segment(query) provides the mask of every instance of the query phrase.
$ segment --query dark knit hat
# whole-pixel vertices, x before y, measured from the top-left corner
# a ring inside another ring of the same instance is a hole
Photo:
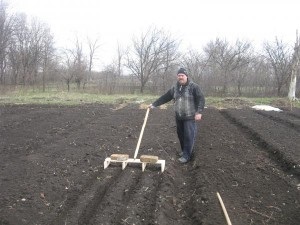
[[[188,74],[186,70],[187,69],[181,68],[180,68],[177,73],[177,75],[180,74],[186,74],[184,75],[188,76]]]

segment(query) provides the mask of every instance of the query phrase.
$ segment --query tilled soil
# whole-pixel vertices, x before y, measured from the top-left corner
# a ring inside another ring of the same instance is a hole
[[[300,222],[300,111],[296,109],[292,111],[276,112],[254,111],[250,109],[234,109],[220,110],[209,108],[205,110],[202,121],[198,123],[198,134],[192,161],[184,165],[177,163],[179,148],[172,108],[151,110],[140,148],[139,154],[156,155],[160,158],[166,160],[166,169],[162,174],[158,165],[148,165],[143,173],[140,164],[128,165],[123,171],[120,164],[112,164],[104,171],[103,166],[104,159],[114,153],[125,153],[133,157],[146,111],[137,105],[128,105],[123,108],[115,105],[83,105],[74,107],[60,106],[14,105],[1,105],[0,113],[0,224],[10,225],[33,224],[49,225],[98,224],[199,224],[224,225],[226,221],[216,193],[220,192],[232,224],[266,224],[295,225]]]

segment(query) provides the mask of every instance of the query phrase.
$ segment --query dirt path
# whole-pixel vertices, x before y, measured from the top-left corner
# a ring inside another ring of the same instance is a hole
[[[204,114],[204,119],[198,125],[199,130],[194,159],[189,164],[181,165],[177,162],[178,143],[172,109],[151,110],[140,149],[140,154],[157,155],[166,161],[166,169],[164,173],[160,173],[160,168],[154,165],[147,166],[146,171],[142,173],[140,165],[129,165],[123,172],[120,165],[111,165],[103,171],[104,159],[114,153],[127,153],[133,156],[145,112],[136,105],[129,105],[123,108],[112,105],[85,105],[74,107],[20,105],[18,106],[0,106],[0,224],[56,224],[190,224],[225,224],[226,222],[215,192],[220,192],[233,224],[275,224],[296,225],[300,220],[300,168],[299,141],[300,111],[275,113],[271,112],[254,111],[250,109],[238,110],[225,110],[207,109]]]

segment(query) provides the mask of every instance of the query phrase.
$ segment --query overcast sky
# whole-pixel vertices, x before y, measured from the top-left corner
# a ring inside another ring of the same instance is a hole
[[[12,10],[25,13],[31,17],[36,17],[41,21],[47,23],[55,37],[58,46],[66,46],[75,42],[76,36],[84,38],[88,36],[92,39],[98,38],[102,45],[99,51],[102,64],[109,63],[116,52],[118,42],[124,46],[128,46],[131,42],[132,37],[141,33],[151,26],[162,28],[166,31],[171,33],[173,37],[182,41],[182,47],[200,50],[209,40],[214,40],[218,37],[232,42],[237,39],[250,41],[259,49],[264,41],[274,41],[276,36],[285,43],[293,44],[296,37],[296,30],[300,28],[300,1],[294,0],[6,0]]]

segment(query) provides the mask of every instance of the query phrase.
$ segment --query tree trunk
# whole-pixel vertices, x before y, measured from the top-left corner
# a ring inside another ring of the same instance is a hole
[[[68,93],[70,90],[70,81],[67,81],[67,83]]]
[[[296,88],[297,80],[296,71],[293,70],[292,72],[291,81],[290,83],[288,96],[289,100],[295,100],[296,98],[295,94],[296,92]]]
[[[42,74],[42,87],[44,93],[45,91],[45,71],[43,71]]]
[[[288,95],[289,100],[294,101],[296,98],[295,94],[296,94],[297,75],[297,73],[299,70],[299,64],[300,44],[300,40],[298,36],[298,29],[296,32],[296,41],[294,49],[294,52],[292,60],[292,65],[291,78]]]
[[[140,89],[140,93],[143,94],[144,92],[144,85],[142,84]]]
[[[241,85],[242,84],[238,84],[238,97],[241,97],[242,96]]]

